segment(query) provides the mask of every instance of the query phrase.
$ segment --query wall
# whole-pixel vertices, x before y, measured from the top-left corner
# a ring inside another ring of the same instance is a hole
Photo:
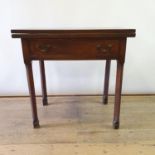
[[[19,28],[22,29],[35,28],[42,29],[40,28],[55,29],[65,29],[72,28],[70,29],[89,28],[103,28],[107,27],[112,28],[136,28],[137,32],[136,38],[128,39],[126,59],[124,75],[123,89],[123,93],[155,93],[155,41],[154,37],[155,31],[155,1],[153,0],[76,0],[5,0],[0,0],[0,22],[1,20],[0,29],[0,95],[27,95],[28,93],[25,69],[22,56],[20,40],[11,38],[10,30]],[[105,61],[93,61],[63,62],[65,61],[58,62],[52,61],[54,62],[46,62],[46,66],[48,89],[49,94],[93,94],[102,93]],[[37,94],[40,94],[40,79],[38,62],[33,63],[35,79],[35,83]],[[110,93],[114,93],[115,81],[116,63],[115,60],[112,64],[110,84]]]

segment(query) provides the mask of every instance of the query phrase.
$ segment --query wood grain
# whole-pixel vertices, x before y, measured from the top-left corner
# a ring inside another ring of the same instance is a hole
[[[134,29],[96,29],[74,30],[35,30],[21,30],[17,29],[15,30],[11,30],[12,36],[14,38],[48,38],[85,38],[106,37],[135,37],[136,34],[135,33],[136,30]]]
[[[34,60],[38,60],[41,62],[45,60],[108,60],[106,61],[116,60],[120,64],[117,68],[116,88],[115,95],[115,100],[113,125],[114,129],[119,129],[119,117],[121,100],[122,78],[123,65],[125,60],[126,46],[126,41],[128,37],[135,37],[136,33],[136,29],[109,29],[79,30],[23,30],[17,29],[15,30],[11,30],[12,38],[20,38],[22,42],[24,60],[27,70],[28,80],[31,99],[33,122],[34,129],[40,127],[38,118],[35,97],[35,91],[33,79],[33,73],[31,63]],[[46,91],[45,87],[46,85],[45,78],[44,67],[43,63],[41,63],[41,76],[43,95],[43,102],[46,102]],[[104,86],[106,87],[105,96],[107,96],[108,90],[108,83]],[[105,81],[108,82],[109,80],[109,76],[106,75],[107,77]]]
[[[127,145],[121,144],[41,144],[35,145],[37,144],[31,144],[25,145],[27,144],[22,144],[20,145],[10,145],[0,146],[0,153],[4,155],[29,155],[63,155],[61,154],[66,155],[125,155],[154,155],[155,151],[155,149],[154,145],[148,145],[150,144],[145,145],[135,144],[125,144]]]
[[[118,130],[113,130],[111,124],[113,109],[113,104],[114,96],[109,96],[109,105],[103,106],[101,98],[102,96],[63,96],[61,97],[49,97],[49,106],[42,107],[42,99],[39,97],[37,98],[38,108],[41,124],[42,124],[40,129],[33,129],[31,125],[31,107],[29,104],[29,97],[21,98],[0,98],[0,123],[1,121],[0,130],[0,154],[6,155],[9,154],[31,154],[35,155],[46,154],[52,154],[57,155],[62,154],[78,154],[82,155],[89,154],[89,155],[94,154],[100,155],[101,154],[114,155],[120,154],[124,155],[133,154],[140,155],[138,154],[154,155],[155,151],[155,104],[155,96],[123,96],[122,99],[121,122],[121,128]]]

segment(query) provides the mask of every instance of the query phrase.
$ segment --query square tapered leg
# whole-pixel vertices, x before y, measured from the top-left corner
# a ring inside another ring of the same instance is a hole
[[[42,101],[44,106],[47,105],[48,105],[47,96],[46,80],[45,68],[44,61],[40,60],[39,62],[40,66],[41,82],[42,90]]]
[[[109,86],[109,82],[110,72],[111,60],[106,60],[105,73],[104,86],[103,100],[103,104],[107,104],[108,102],[108,96]]]
[[[114,112],[113,124],[113,128],[116,129],[120,128],[119,127],[119,125],[120,121],[119,123],[120,112],[121,96],[122,87],[123,71],[124,64],[119,62],[118,60],[117,62],[117,70],[116,81],[115,96]]]
[[[33,124],[34,128],[38,128],[40,127],[37,113],[36,99],[35,96],[36,96],[35,93],[34,83],[33,74],[32,67],[32,63],[31,61],[25,64],[26,65],[27,77],[29,89],[31,104],[32,110]]]

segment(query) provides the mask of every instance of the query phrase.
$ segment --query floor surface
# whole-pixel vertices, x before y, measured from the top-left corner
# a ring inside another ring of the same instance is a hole
[[[38,114],[40,122],[41,128],[37,129],[33,129],[32,125],[31,110],[30,102],[28,97],[14,98],[0,98],[0,155],[12,155],[16,154],[29,155],[42,155],[40,154],[49,155],[78,155],[111,155],[116,154],[145,155],[154,155],[155,153],[155,96],[123,96],[122,99],[120,122],[120,129],[115,131],[112,127],[114,97],[110,96],[108,105],[103,105],[101,96],[59,96],[57,97],[49,97],[49,105],[43,107],[41,101],[40,97],[37,98]]]

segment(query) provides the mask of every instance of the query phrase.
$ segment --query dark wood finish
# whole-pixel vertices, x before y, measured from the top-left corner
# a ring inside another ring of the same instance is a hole
[[[108,96],[109,86],[109,82],[110,72],[111,60],[106,60],[105,74],[104,87],[104,91],[103,100],[103,104],[107,104],[108,102]]]
[[[108,29],[84,30],[24,30],[20,29],[22,30],[11,30],[12,36],[14,38],[55,38],[53,39],[59,38],[57,39],[64,38],[68,38],[66,39],[73,38],[101,38],[105,37],[109,38],[110,37],[114,38],[123,37],[135,37],[135,29]]]
[[[37,112],[36,100],[35,95],[34,81],[33,78],[32,65],[30,61],[29,63],[24,64],[26,65],[27,76],[29,89],[29,91],[31,100],[32,114],[33,120],[33,124],[34,128],[38,128],[39,126],[39,122]]]
[[[103,103],[107,105],[108,99],[109,80],[110,72],[110,66],[111,60],[117,60],[117,72],[115,97],[114,114],[113,126],[115,129],[119,128],[119,117],[120,113],[121,93],[122,83],[123,69],[123,65],[125,60],[126,42],[127,37],[135,37],[135,29],[106,29],[102,30],[11,30],[13,38],[21,38],[22,42],[23,52],[24,61],[27,69],[28,80],[31,99],[32,111],[33,115],[34,127],[38,127],[39,123],[37,114],[35,94],[32,69],[31,62],[34,60],[40,60],[41,81],[42,85],[43,103],[45,106],[47,103],[46,80],[45,73],[44,60],[106,60],[105,79],[104,86],[104,90]]]
[[[38,58],[42,60],[93,60],[109,58],[110,59],[114,59],[118,58],[118,53],[120,46],[120,40],[104,39],[85,39],[81,38],[83,39],[37,39],[28,40],[29,42],[30,47],[31,55],[30,55],[32,59],[37,60]]]
[[[43,105],[48,105],[47,96],[47,92],[46,83],[46,79],[45,70],[44,61],[40,60],[39,63],[40,63],[40,67],[41,79],[42,93],[42,97]]]
[[[34,81],[33,77],[32,62],[29,58],[29,51],[28,44],[27,40],[23,39],[22,42],[23,53],[25,66],[26,66],[27,78],[29,90],[30,98],[31,105],[32,111],[33,122],[33,126],[34,128],[38,128],[40,127],[38,117],[37,111],[36,98],[35,92]]]
[[[120,110],[121,96],[122,86],[123,72],[123,68],[124,64],[119,62],[118,60],[117,63],[117,69],[116,82],[117,80],[116,84],[115,93],[115,98],[114,111],[113,126],[116,130],[117,129],[119,128],[119,122]]]

